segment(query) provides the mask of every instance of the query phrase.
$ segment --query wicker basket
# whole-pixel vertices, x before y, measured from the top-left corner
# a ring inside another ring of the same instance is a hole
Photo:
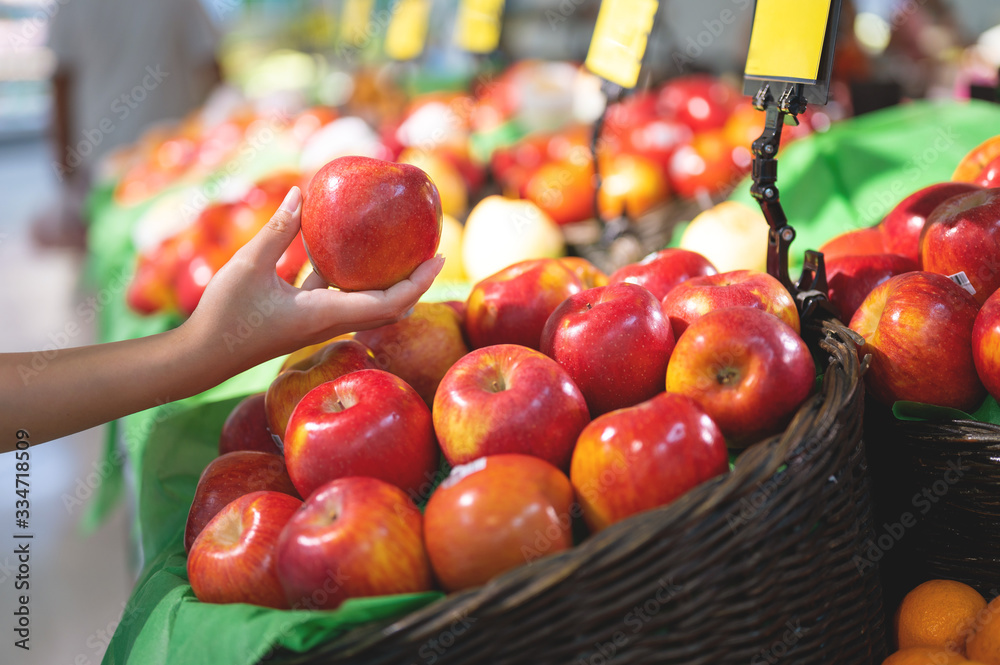
[[[959,580],[976,588],[989,599],[1000,594],[1000,535],[996,528],[1000,515],[1000,426],[968,420],[932,422],[899,421],[881,405],[868,404],[864,436],[871,450],[878,527],[867,559],[881,558],[887,608],[894,608],[909,590],[928,579],[941,578]]]
[[[480,589],[457,593],[390,624],[365,626],[305,654],[280,653],[276,659],[286,664],[375,663],[672,663],[697,664],[786,662],[800,664],[878,664],[885,655],[882,595],[877,566],[858,568],[855,559],[872,534],[870,483],[861,435],[863,400],[860,367],[852,334],[836,321],[810,324],[804,332],[817,356],[827,366],[820,391],[803,406],[784,434],[756,444],[741,455],[733,472],[700,486],[671,505],[634,516],[564,552],[508,572]]]

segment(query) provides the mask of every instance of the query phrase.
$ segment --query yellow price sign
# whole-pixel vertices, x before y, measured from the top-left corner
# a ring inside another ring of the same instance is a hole
[[[595,74],[624,88],[633,88],[637,82],[648,39],[658,7],[658,0],[602,0],[596,24],[585,63],[586,67]]]
[[[461,0],[457,16],[454,42],[459,48],[474,53],[489,53],[495,50],[499,44],[504,0]]]
[[[831,0],[757,0],[745,72],[746,77],[763,80],[775,80],[789,82],[816,83],[819,77],[819,69],[830,12]]]
[[[375,0],[346,0],[341,13],[341,23],[339,35],[340,41],[351,46],[357,46],[364,43],[370,32],[369,24]]]
[[[398,0],[394,6],[386,34],[385,43],[385,49],[386,55],[395,60],[408,60],[416,58],[422,53],[426,43],[431,5],[430,0]]]

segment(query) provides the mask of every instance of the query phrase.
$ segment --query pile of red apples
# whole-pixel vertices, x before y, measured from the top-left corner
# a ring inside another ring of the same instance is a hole
[[[865,378],[868,392],[887,407],[902,400],[974,412],[988,395],[1000,396],[1000,271],[1000,137],[992,138],[974,149],[960,162],[951,181],[933,184],[908,195],[875,226],[840,235],[821,247],[826,259],[831,301],[839,308],[842,319],[865,338],[858,352],[872,356]]]
[[[703,255],[680,249],[663,249],[608,276],[581,258],[535,259],[513,264],[476,283],[465,301],[419,303],[398,322],[331,340],[290,354],[265,393],[250,396],[236,406],[221,431],[220,456],[204,470],[191,507],[185,535],[189,578],[195,595],[204,602],[244,602],[279,608],[333,609],[349,598],[440,590],[449,592],[481,586],[506,571],[571,547],[575,541],[640,512],[671,503],[695,487],[728,472],[730,454],[782,430],[814,390],[816,371],[811,353],[799,335],[799,317],[792,297],[774,277],[750,270],[719,273]],[[340,158],[321,169],[304,193],[302,236],[317,273],[357,290],[380,278],[365,261],[352,270],[351,256],[379,256],[377,273],[406,273],[435,251],[442,209],[433,185],[417,168],[362,158]],[[374,225],[385,233],[363,233]]]

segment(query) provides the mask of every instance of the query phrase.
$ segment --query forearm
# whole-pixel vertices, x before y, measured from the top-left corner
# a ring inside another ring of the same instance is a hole
[[[66,349],[48,353],[49,359],[39,353],[0,354],[0,453],[13,449],[16,430],[23,429],[29,431],[32,442],[39,443],[71,434],[149,408],[196,394],[216,385],[239,370],[232,354],[216,352],[212,343],[197,339],[193,331],[183,326],[175,330],[144,338],[114,343]]]

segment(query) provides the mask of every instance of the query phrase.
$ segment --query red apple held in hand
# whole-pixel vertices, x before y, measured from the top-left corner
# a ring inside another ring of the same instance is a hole
[[[557,259],[533,259],[514,264],[482,280],[474,286],[466,302],[466,330],[471,346],[477,348],[501,344],[515,344],[534,349],[538,349],[541,332],[550,314],[566,298],[583,290],[582,282],[573,272]]]
[[[321,384],[355,371],[377,368],[373,353],[365,345],[353,340],[342,340],[330,343],[304,360],[300,361],[279,374],[271,383],[266,394],[265,404],[269,428],[272,434],[283,440],[289,419],[298,402],[311,390]]]
[[[230,413],[223,425],[219,442],[219,456],[230,452],[246,450],[265,452],[280,455],[281,451],[277,446],[268,428],[265,406],[265,398],[266,394],[262,392],[248,396],[238,403]]]
[[[307,497],[319,487],[333,480],[351,476],[368,476],[393,484],[408,492],[414,492],[438,470],[439,452],[435,439],[430,410],[417,393],[400,378],[381,370],[374,369],[355,372],[319,385],[302,398],[290,417],[285,435],[284,453],[289,475],[302,496]]]
[[[613,273],[609,278],[610,283],[627,282],[644,287],[661,301],[674,287],[687,280],[696,277],[714,275],[719,272],[708,259],[696,252],[675,248],[668,248],[650,254],[638,262],[624,266]]]
[[[916,263],[907,257],[895,254],[870,254],[872,255],[840,256],[826,261],[826,271],[829,289],[828,293],[829,301],[836,307],[842,321],[849,322],[857,309],[873,289],[893,276],[918,270]]]
[[[276,547],[277,571],[289,607],[293,609],[337,609],[345,599],[427,591],[433,589],[433,577],[424,544],[423,521],[420,511],[410,498],[396,486],[371,477],[347,477],[330,482],[320,487],[290,520],[281,535]]]
[[[452,365],[469,352],[463,337],[460,318],[451,307],[443,303],[425,303],[417,302],[410,315],[395,323],[377,328],[356,333],[355,339],[369,347],[375,355],[375,360],[379,367],[401,378],[417,392],[427,405],[431,406],[439,383],[447,371]]]
[[[887,253],[905,256],[919,266],[920,259],[919,244],[921,234],[927,219],[936,207],[952,196],[978,190],[977,186],[968,183],[944,182],[931,185],[918,190],[908,196],[895,206],[877,226],[882,235],[883,245]],[[827,262],[832,257],[826,256]]]
[[[972,348],[972,332],[978,309],[975,299],[962,288],[943,275],[920,271],[895,276],[877,287],[868,295],[851,320],[850,327],[866,339],[858,355],[871,354],[871,364],[865,375],[866,388],[874,398],[888,406],[899,400],[914,401],[970,411],[975,409],[985,397],[985,390],[977,375]]]
[[[595,532],[636,513],[668,504],[702,482],[728,471],[728,452],[722,432],[702,408],[689,397],[670,393],[661,393],[651,399],[635,406],[603,415],[590,423],[581,434],[572,458],[570,477],[588,526]]]
[[[638,404],[662,391],[668,363],[675,341],[669,320],[664,316],[658,299],[642,286],[623,282],[608,286],[590,289],[569,297],[550,316],[541,335],[541,352],[558,362],[568,373],[583,394],[593,417],[617,409]]]
[[[974,297],[980,305],[1000,286],[1000,188],[981,190],[955,196],[936,207],[928,219],[921,238],[921,265],[923,270],[949,276],[964,270],[975,291]]]
[[[279,492],[300,498],[288,475],[284,461],[280,455],[255,451],[235,451],[221,456],[212,461],[201,474],[189,512],[185,528],[184,548],[188,552],[196,538],[205,527],[224,507],[241,496],[258,491],[270,491]]]
[[[827,261],[835,257],[852,255],[881,254],[887,253],[884,237],[878,226],[849,231],[835,237],[823,244],[819,250]]]
[[[670,318],[675,338],[679,338],[693,321],[713,310],[737,306],[754,307],[774,315],[789,326],[798,334],[800,323],[794,299],[777,279],[766,273],[747,270],[738,270],[719,274],[692,278],[672,289],[662,301],[663,312]]]
[[[776,317],[754,307],[731,307],[710,312],[694,321],[678,340],[666,376],[667,392],[683,394],[695,400],[717,424],[731,445],[741,447],[780,431],[811,392],[815,376],[815,367],[808,348],[793,328]]]
[[[537,351],[516,345],[497,345],[475,350],[457,362],[442,379],[432,408],[434,429],[446,458],[453,467],[484,456],[508,453],[527,454],[542,458],[561,469],[567,469],[578,434],[590,419],[586,400],[567,372],[557,362]]]
[[[328,283],[343,290],[381,290],[407,278],[417,266],[434,256],[441,236],[442,210],[438,192],[428,176],[417,167],[358,156],[334,158],[314,176],[305,190],[301,218],[302,237],[316,272]]]
[[[299,499],[280,492],[260,491],[244,495],[225,506],[205,527],[191,547],[187,562],[187,573],[192,589],[199,600],[208,603],[246,603],[285,610],[289,607],[276,570],[275,549],[283,529],[302,504]]]
[[[283,252],[276,265],[276,270],[279,277],[289,284],[294,284],[296,279],[304,266],[308,263],[309,259],[307,255],[300,231],[287,249]]]
[[[988,392],[995,399],[1000,398],[1000,289],[982,305],[975,319],[972,336],[972,347],[974,362],[978,375]]]
[[[428,501],[424,517],[427,551],[436,576],[444,589],[450,592],[481,586],[503,572],[530,563],[539,557],[572,548],[572,528],[573,490],[567,477],[558,469],[537,457],[515,454],[502,454],[485,457],[453,469],[451,475],[441,484]]]

